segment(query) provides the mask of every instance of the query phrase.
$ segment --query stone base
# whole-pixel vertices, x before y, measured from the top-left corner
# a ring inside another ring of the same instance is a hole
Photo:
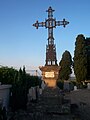
[[[55,87],[56,85],[56,80],[54,79],[44,79],[45,82],[48,87]]]
[[[42,72],[42,79],[44,80],[48,87],[55,87],[56,85],[56,81],[57,81],[60,69],[60,66],[56,66],[52,65],[53,66],[45,66],[39,67]]]

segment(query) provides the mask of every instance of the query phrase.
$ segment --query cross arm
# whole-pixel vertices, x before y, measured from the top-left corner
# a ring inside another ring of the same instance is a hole
[[[34,28],[35,26],[37,30],[38,28],[39,27],[44,27],[45,26],[45,22],[41,22],[35,21],[37,22],[33,24]]]
[[[62,20],[64,21],[56,21],[56,26],[61,26],[62,24],[64,28],[68,23],[69,25],[69,22],[64,19]]]

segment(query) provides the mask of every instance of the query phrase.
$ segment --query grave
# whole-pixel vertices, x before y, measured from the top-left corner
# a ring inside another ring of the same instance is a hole
[[[77,89],[77,86],[74,86],[74,91],[78,90]]]
[[[87,83],[87,89],[90,89],[90,83]]]
[[[71,82],[67,81],[64,81],[64,90],[66,91],[70,91],[70,84],[69,83]]]
[[[28,95],[27,93],[28,99],[28,103],[30,101],[34,101],[38,100],[39,96],[42,94],[42,90],[43,89],[39,88],[39,86],[37,86],[29,88]]]

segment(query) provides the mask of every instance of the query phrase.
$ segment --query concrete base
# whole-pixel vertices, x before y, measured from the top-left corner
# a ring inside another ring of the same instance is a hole
[[[42,71],[42,79],[44,80],[48,87],[56,87],[56,81],[57,81],[60,69],[60,66],[56,66],[52,65],[53,66],[43,66],[38,68]]]

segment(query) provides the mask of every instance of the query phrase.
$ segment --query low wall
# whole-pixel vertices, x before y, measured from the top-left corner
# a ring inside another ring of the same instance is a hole
[[[1,101],[0,105],[1,104],[3,108],[4,106],[7,110],[9,106],[9,102],[10,92],[11,85],[0,85],[0,103]]]

